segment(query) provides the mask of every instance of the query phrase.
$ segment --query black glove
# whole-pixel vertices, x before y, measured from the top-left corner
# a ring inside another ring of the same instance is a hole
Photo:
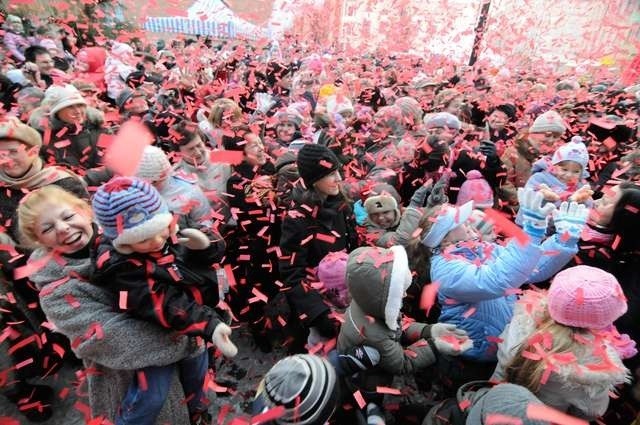
[[[447,194],[449,182],[449,175],[445,172],[440,179],[436,182],[427,199],[427,207],[429,208],[449,202]]]
[[[316,318],[310,323],[310,327],[315,327],[318,332],[322,337],[327,338],[334,338],[337,334],[336,327],[336,323],[328,317],[328,311],[320,315]]]
[[[479,147],[479,151],[486,156],[489,157],[497,156],[496,146],[495,143],[490,140],[482,140]]]
[[[350,376],[361,371],[371,369],[379,363],[380,357],[378,350],[369,346],[356,346],[348,348],[342,355],[341,353],[338,357],[340,370],[344,376]]]
[[[482,140],[479,147],[479,152],[486,156],[486,165],[494,166],[499,160],[497,153],[496,147],[495,143],[489,140]]]

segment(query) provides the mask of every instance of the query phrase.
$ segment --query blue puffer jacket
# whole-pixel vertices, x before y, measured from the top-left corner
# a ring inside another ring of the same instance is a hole
[[[474,344],[473,348],[464,353],[464,357],[477,361],[495,361],[497,346],[492,337],[498,337],[512,318],[515,295],[509,295],[509,290],[517,288],[526,283],[533,283],[543,281],[551,277],[570,261],[577,251],[575,242],[564,244],[554,235],[541,244],[534,240],[523,247],[513,240],[505,247],[496,244],[480,243],[470,247],[468,243],[451,251],[434,255],[431,260],[431,281],[439,283],[438,299],[442,307],[439,322],[454,324],[458,327],[467,331]]]

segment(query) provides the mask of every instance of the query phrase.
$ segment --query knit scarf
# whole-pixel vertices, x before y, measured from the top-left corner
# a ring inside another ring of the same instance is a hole
[[[33,190],[50,184],[65,178],[72,177],[80,178],[74,174],[67,170],[53,166],[44,167],[42,160],[39,156],[33,163],[27,173],[20,177],[16,178],[9,176],[3,171],[0,170],[0,186],[9,187],[15,189],[26,189]]]
[[[610,246],[614,238],[614,235],[609,233],[605,233],[605,229],[602,228],[592,223],[588,223],[588,225],[584,227],[583,232],[581,238],[584,242],[595,243],[601,245]]]

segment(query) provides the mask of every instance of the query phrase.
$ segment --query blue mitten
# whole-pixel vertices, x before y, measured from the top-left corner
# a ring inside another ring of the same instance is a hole
[[[544,201],[542,193],[533,190],[529,188],[518,188],[518,198],[521,210],[523,214],[522,222],[524,230],[528,235],[540,240],[544,237],[547,226],[547,220],[550,213],[555,210],[555,205],[551,203],[547,203],[543,205]]]
[[[553,214],[554,224],[556,228],[556,231],[561,241],[569,244],[576,243],[579,239],[588,217],[589,211],[587,207],[583,204],[579,204],[575,202],[565,202],[567,201],[561,203],[560,208],[554,211]]]

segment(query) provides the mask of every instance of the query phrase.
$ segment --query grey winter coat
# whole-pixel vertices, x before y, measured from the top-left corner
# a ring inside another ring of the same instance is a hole
[[[200,353],[203,349],[198,347],[194,339],[168,332],[155,324],[132,318],[125,314],[114,312],[112,296],[108,291],[73,276],[86,277],[90,275],[91,263],[89,258],[65,258],[65,264],[61,265],[54,261],[48,261],[44,267],[30,277],[40,290],[40,301],[47,318],[58,330],[70,339],[75,353],[92,372],[87,374],[89,400],[93,416],[103,416],[113,421],[124,395],[134,376],[135,370],[145,367],[167,365]],[[167,399],[158,420],[159,424],[189,424],[187,409],[183,401],[185,397],[175,373],[172,385]],[[32,254],[31,262],[47,255],[41,248]],[[69,298],[77,301],[77,307],[70,305]]]
[[[367,218],[364,224],[366,228],[367,234],[365,237],[368,240],[365,242],[381,247],[388,248],[394,245],[400,245],[406,247],[411,239],[412,235],[417,228],[423,213],[419,208],[407,207],[402,214],[397,225],[389,229],[383,229]]]
[[[431,347],[421,336],[422,332],[428,325],[414,322],[404,329],[400,323],[401,317],[400,313],[403,295],[410,283],[407,255],[403,247],[395,246],[389,249],[373,248],[358,248],[350,254],[347,266],[347,283],[352,300],[345,314],[345,320],[340,330],[337,346],[339,352],[343,353],[351,347],[363,344],[377,349],[381,357],[377,367],[389,374],[411,374],[432,364],[436,359]],[[401,342],[402,337],[412,344],[405,349]]]
[[[595,344],[576,344],[573,353],[576,357],[575,361],[567,363],[556,362],[556,368],[550,375],[547,381],[535,394],[544,404],[579,417],[591,420],[604,414],[609,404],[609,392],[613,390],[615,385],[629,382],[629,371],[623,364],[616,350],[607,344],[605,353],[610,367],[594,367],[604,365],[603,358],[594,352]],[[521,301],[516,304],[514,315],[510,323],[500,336],[501,341],[498,347],[498,364],[491,380],[504,381],[506,376],[506,368],[520,351],[522,344],[536,332],[538,321],[546,310],[546,295],[525,295]],[[593,335],[585,331],[584,339],[593,339]]]

